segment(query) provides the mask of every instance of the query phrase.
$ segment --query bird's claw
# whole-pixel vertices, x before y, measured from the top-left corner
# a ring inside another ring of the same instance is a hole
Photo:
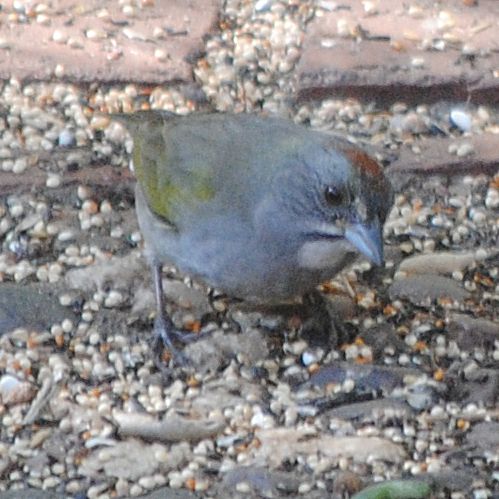
[[[189,365],[189,359],[184,353],[176,348],[172,340],[174,339],[180,342],[187,343],[187,341],[183,341],[185,335],[190,335],[189,333],[184,333],[175,328],[173,322],[168,318],[161,315],[155,318],[153,334],[153,342],[152,347],[155,354],[155,361],[156,365],[163,366],[162,360],[162,355],[165,349],[169,351],[174,362],[176,364],[181,367],[185,367]]]

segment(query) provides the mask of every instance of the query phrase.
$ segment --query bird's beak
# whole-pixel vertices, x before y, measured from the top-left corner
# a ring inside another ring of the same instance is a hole
[[[345,237],[356,249],[370,260],[376,265],[381,266],[384,262],[382,234],[382,227],[377,217],[369,223],[356,223],[347,226],[345,230]]]

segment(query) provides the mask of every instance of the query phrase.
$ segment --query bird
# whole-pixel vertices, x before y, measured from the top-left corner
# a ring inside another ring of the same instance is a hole
[[[159,110],[146,110],[115,114],[111,117],[123,124],[133,139],[131,162],[136,178],[135,205],[139,226],[144,238],[146,255],[152,268],[157,310],[154,325],[154,337],[176,357],[182,356],[174,345],[188,336],[177,329],[166,311],[161,275],[163,264],[172,265],[184,274],[229,296],[256,304],[277,304],[300,298],[334,276],[361,255],[376,265],[383,265],[383,226],[393,202],[393,190],[380,164],[362,149],[343,138],[277,117],[246,113],[196,113],[181,115]]]

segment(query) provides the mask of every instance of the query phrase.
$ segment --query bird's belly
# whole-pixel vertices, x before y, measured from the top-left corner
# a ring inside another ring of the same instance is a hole
[[[146,254],[153,263],[160,263],[173,265],[181,272],[203,282],[207,285],[235,297],[248,300],[256,303],[281,302],[298,297],[334,275],[352,260],[352,254],[340,256],[331,261],[328,266],[324,260],[324,255],[319,255],[321,264],[316,268],[304,265],[299,260],[299,248],[287,243],[259,239],[252,228],[240,223],[218,221],[212,225],[200,224],[201,228],[186,234],[176,230],[156,217],[145,214],[148,209],[139,193],[136,203],[139,224],[146,243]],[[313,261],[307,253],[308,261]]]
[[[300,265],[297,261],[297,254],[294,250],[287,252],[283,249],[263,244],[257,240],[243,241],[227,237],[223,239],[206,239],[195,244],[183,244],[175,258],[174,262],[180,270],[229,295],[256,303],[281,303],[301,296],[323,282],[331,278],[355,259],[355,252],[345,251],[331,259],[329,267],[325,264],[318,268],[308,268]]]

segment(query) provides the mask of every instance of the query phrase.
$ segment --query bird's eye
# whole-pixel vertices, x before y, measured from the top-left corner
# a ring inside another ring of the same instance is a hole
[[[329,184],[326,188],[324,193],[325,199],[328,204],[332,206],[339,206],[344,200],[345,195],[343,190],[333,186]]]

